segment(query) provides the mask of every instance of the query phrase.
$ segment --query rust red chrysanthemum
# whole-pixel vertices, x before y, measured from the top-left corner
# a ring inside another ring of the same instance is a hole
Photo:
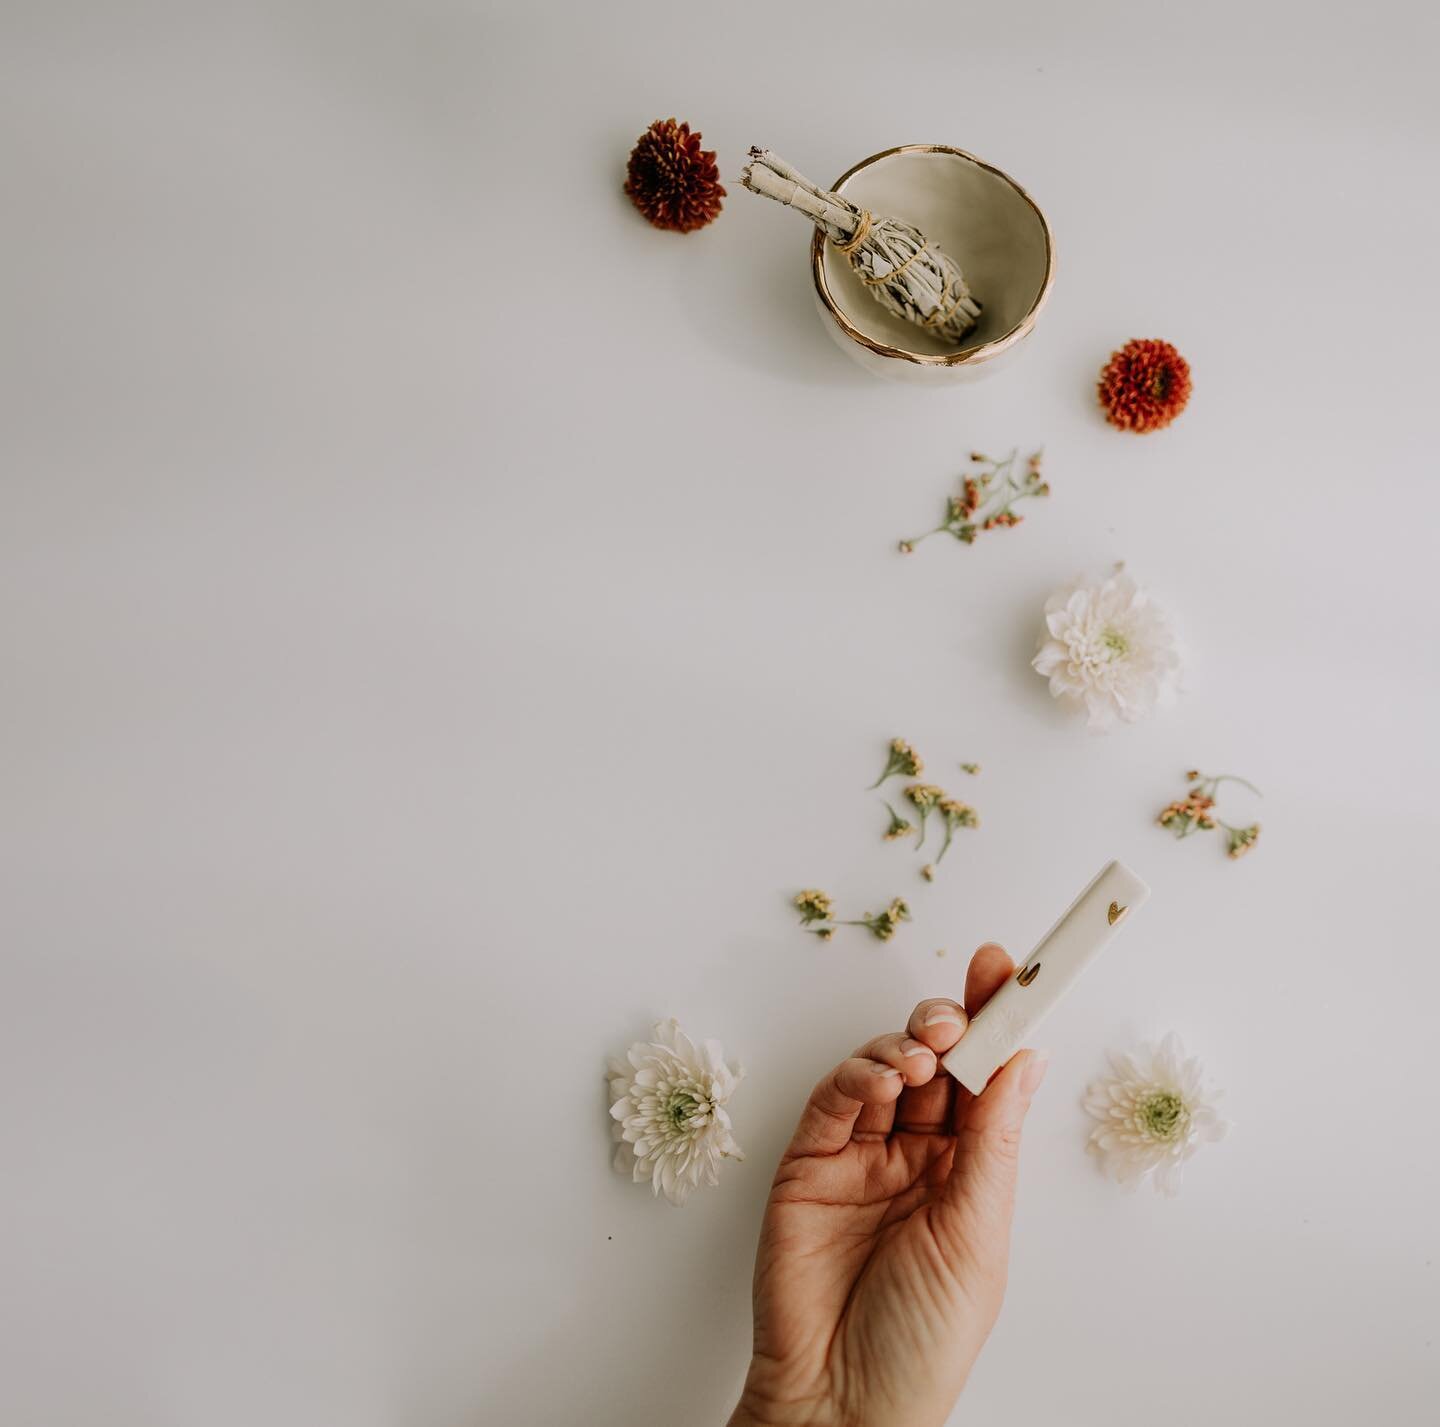
[[[1099,399],[1109,422],[1120,429],[1141,433],[1165,428],[1183,411],[1190,397],[1192,386],[1189,365],[1172,344],[1160,340],[1136,338],[1114,353],[1102,372],[1098,388]]]
[[[720,184],[714,152],[701,148],[702,135],[672,118],[655,121],[637,142],[630,155],[624,191],[647,220],[658,228],[688,233],[708,225],[720,213],[725,190]]]

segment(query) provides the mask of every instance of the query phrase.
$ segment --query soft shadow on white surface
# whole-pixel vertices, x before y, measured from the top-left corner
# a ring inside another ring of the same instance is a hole
[[[780,210],[781,219],[791,218],[799,233],[760,237],[742,252],[730,247],[703,271],[676,275],[670,296],[677,312],[682,314],[694,340],[727,358],[785,383],[795,381],[832,387],[868,387],[884,380],[866,372],[844,353],[824,330],[813,299],[807,236],[788,210]],[[754,196],[741,192],[739,202]]]

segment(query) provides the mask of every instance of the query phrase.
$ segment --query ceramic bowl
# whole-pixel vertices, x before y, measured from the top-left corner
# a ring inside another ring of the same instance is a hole
[[[911,223],[957,261],[982,311],[981,320],[957,347],[886,311],[867,292],[846,259],[816,231],[810,252],[815,290],[824,323],[844,349],[865,366],[881,375],[922,383],[961,381],[992,368],[996,358],[1014,349],[1033,328],[1051,289],[1054,267],[1052,235],[1044,215],[1025,190],[1003,172],[964,151],[940,145],[908,145],[880,152],[854,165],[831,187],[864,208]]]

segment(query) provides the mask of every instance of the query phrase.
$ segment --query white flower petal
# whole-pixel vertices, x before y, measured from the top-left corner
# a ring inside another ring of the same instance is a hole
[[[1178,1194],[1181,1184],[1182,1169],[1179,1160],[1160,1165],[1155,1174],[1155,1183],[1157,1188],[1162,1194],[1172,1197]]]
[[[1066,652],[1059,643],[1049,643],[1042,646],[1032,660],[1032,666],[1038,672],[1048,677],[1052,675],[1066,663]]]

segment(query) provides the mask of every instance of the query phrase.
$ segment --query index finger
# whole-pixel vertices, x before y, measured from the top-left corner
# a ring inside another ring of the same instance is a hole
[[[965,999],[972,1015],[978,1012],[984,1005],[1006,982],[1015,969],[1016,964],[999,944],[988,941],[977,949],[967,969]]]

